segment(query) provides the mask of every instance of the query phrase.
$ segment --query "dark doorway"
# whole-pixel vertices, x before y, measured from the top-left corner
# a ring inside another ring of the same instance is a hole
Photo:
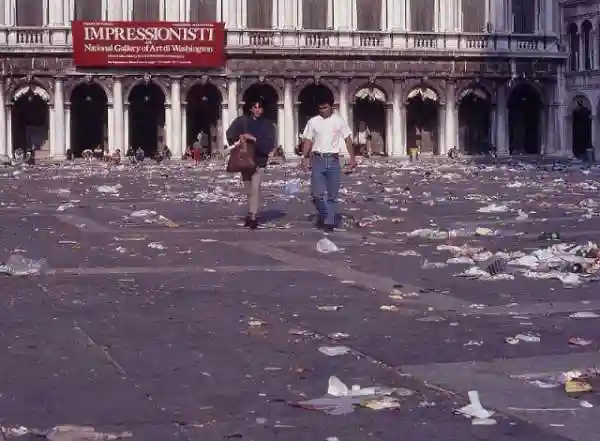
[[[417,89],[410,93],[408,101],[406,121],[407,127],[407,149],[418,149],[421,154],[438,155],[439,151],[438,135],[439,131],[439,103],[437,95],[433,90],[427,88],[425,89]]]
[[[243,96],[244,105],[243,108],[244,114],[248,114],[251,106],[254,102],[261,101],[264,106],[264,112],[263,116],[268,119],[276,125],[277,125],[277,107],[279,99],[277,92],[272,86],[262,83],[258,83],[251,86],[246,91]]]
[[[333,105],[334,101],[334,95],[332,92],[327,86],[318,84],[313,84],[302,89],[298,96],[299,105],[298,116],[298,125],[299,133],[303,132],[308,120],[318,114],[318,107],[324,99],[330,100]]]
[[[197,84],[188,91],[187,98],[187,110],[186,114],[187,120],[186,146],[191,147],[197,141],[200,134],[205,134],[199,142],[206,142],[207,148],[209,153],[218,151],[219,147],[224,141],[220,139],[221,135],[220,131],[221,105],[221,93],[215,85],[211,84]]]
[[[75,87],[71,94],[71,145],[66,148],[71,148],[72,154],[76,157],[81,157],[83,151],[87,149],[93,150],[99,146],[104,150],[107,142],[107,128],[108,120],[107,97],[105,92],[102,87],[94,83],[84,83]]]
[[[484,155],[489,153],[491,145],[490,140],[491,110],[491,103],[486,93],[478,89],[474,89],[468,91],[460,101],[459,108],[459,147],[462,153],[466,155]]]
[[[159,147],[164,146],[165,103],[165,95],[159,86],[151,82],[137,85],[131,91],[129,95],[129,135],[130,145],[134,150],[141,146],[146,157],[155,157]]]
[[[576,158],[583,159],[587,157],[587,149],[592,147],[592,118],[591,111],[584,105],[579,105],[572,111],[572,148],[573,154]]]
[[[379,89],[371,88],[366,88],[358,91],[355,96],[355,100],[353,108],[353,118],[355,133],[355,137],[359,138],[362,131],[366,129],[370,136],[370,151],[376,155],[385,155],[387,151],[387,147],[385,143],[387,118],[386,107],[386,97],[384,92]],[[360,144],[363,140],[357,139]]]
[[[38,151],[49,152],[49,109],[47,101],[30,90],[18,97],[14,104],[12,111],[12,127],[13,153],[18,150],[24,153],[31,151],[34,147]]]
[[[540,97],[537,91],[531,85],[522,85],[514,89],[509,98],[508,102],[509,124],[509,150],[511,155],[535,155],[541,153],[541,119],[542,105]]]

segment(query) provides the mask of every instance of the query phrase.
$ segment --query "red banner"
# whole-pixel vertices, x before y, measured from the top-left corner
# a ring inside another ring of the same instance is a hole
[[[224,23],[209,23],[205,24],[170,22],[102,22],[72,21],[73,54],[75,66],[84,67],[161,67],[192,68],[218,68],[225,66],[225,36]]]

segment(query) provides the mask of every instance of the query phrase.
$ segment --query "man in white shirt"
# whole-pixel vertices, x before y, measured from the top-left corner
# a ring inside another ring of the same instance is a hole
[[[332,104],[330,100],[325,99],[319,105],[319,114],[308,121],[303,134],[303,151],[302,168],[307,169],[311,165],[311,192],[314,204],[317,210],[317,227],[322,228],[329,232],[333,231],[337,222],[337,201],[341,180],[341,173],[340,156],[345,147],[349,155],[349,162],[346,170],[351,171],[356,168],[356,162],[352,139],[352,132],[348,125],[337,113],[333,113]]]

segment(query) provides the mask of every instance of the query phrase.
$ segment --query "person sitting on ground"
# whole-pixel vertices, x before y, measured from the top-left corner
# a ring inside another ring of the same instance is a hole
[[[94,148],[93,153],[95,159],[97,159],[102,160],[104,156],[104,148],[100,145],[98,145],[98,146]]]
[[[145,153],[141,146],[140,146],[136,149],[135,154],[135,158],[136,162],[140,163],[144,161],[145,157]]]
[[[120,149],[116,149],[111,156],[110,162],[115,165],[119,165],[121,162],[121,153]]]
[[[166,144],[163,149],[163,155],[164,159],[169,160],[171,159],[172,155],[172,153],[170,149]]]
[[[448,158],[451,159],[458,159],[459,155],[458,147],[454,146],[448,150]]]
[[[71,148],[68,148],[66,151],[66,158],[68,161],[72,161],[74,160],[74,156],[73,151]]]

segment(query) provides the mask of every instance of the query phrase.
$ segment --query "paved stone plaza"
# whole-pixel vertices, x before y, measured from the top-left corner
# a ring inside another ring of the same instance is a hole
[[[242,229],[240,218],[245,212],[237,181],[217,167],[196,168],[185,165],[106,168],[102,165],[40,166],[29,169],[1,169],[0,230],[2,261],[16,253],[32,259],[47,258],[48,269],[44,275],[3,277],[0,344],[4,349],[0,372],[0,423],[7,431],[16,426],[44,429],[63,424],[90,426],[105,432],[131,432],[135,441],[195,440],[302,441],[449,441],[492,440],[597,441],[600,430],[600,398],[593,392],[580,397],[567,397],[563,387],[543,388],[527,381],[523,375],[556,374],[600,365],[598,319],[570,318],[573,313],[600,310],[596,278],[546,280],[521,271],[488,278],[456,276],[476,264],[447,263],[464,244],[486,250],[529,253],[561,242],[584,244],[600,237],[599,201],[600,170],[574,165],[429,163],[412,166],[402,163],[372,162],[345,179],[342,205],[347,227],[328,236],[341,250],[325,255],[315,249],[323,234],[313,228],[307,186],[294,195],[284,192],[285,183],[303,175],[295,168],[271,167],[265,182],[266,208],[259,231]],[[293,406],[295,402],[324,396],[332,374],[348,385],[402,387],[414,392],[392,410],[357,409],[338,417]],[[478,390],[484,408],[495,410],[496,425],[479,426],[452,411],[467,404],[468,390]],[[351,351],[335,357],[322,354],[318,348],[344,345]],[[534,333],[541,341],[508,344],[506,338]],[[592,341],[588,346],[568,345],[572,336]],[[541,233],[559,232],[561,241],[544,240]]]

